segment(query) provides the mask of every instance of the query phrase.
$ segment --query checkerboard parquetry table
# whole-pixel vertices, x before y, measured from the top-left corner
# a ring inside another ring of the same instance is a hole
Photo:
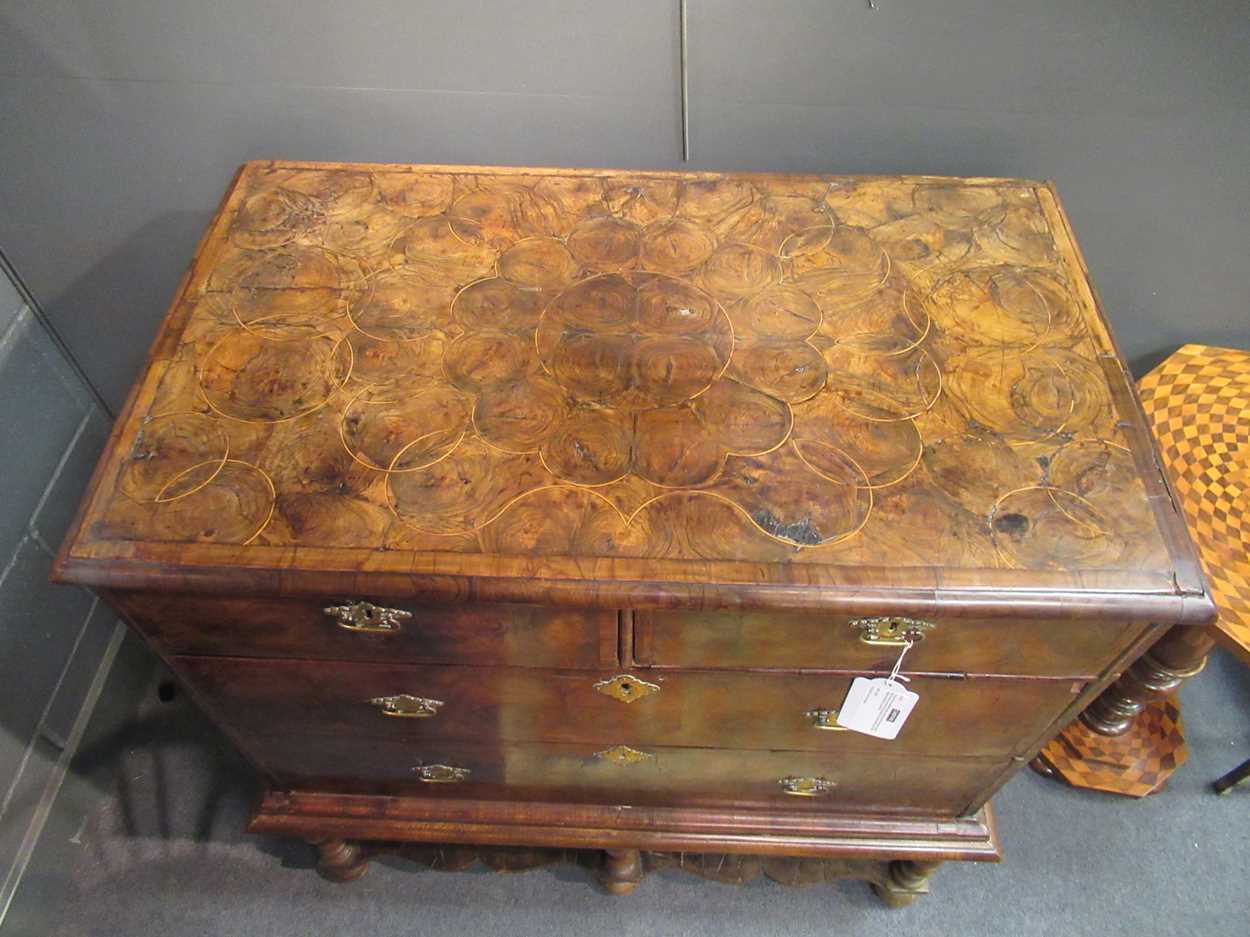
[[[1218,642],[1250,664],[1250,352],[1191,344],[1183,347],[1139,382],[1139,393],[1208,578],[1220,614],[1212,632]]]
[[[1191,344],[1183,347],[1139,381],[1138,389],[1143,408],[1157,441],[1160,456],[1199,553],[1219,615],[1206,636],[1250,664],[1250,352]],[[1084,720],[1076,722],[1042,750],[1037,766],[1079,786],[1138,796],[1156,792],[1187,757],[1179,701],[1170,695],[1149,702],[1126,731],[1113,735],[1102,734]]]

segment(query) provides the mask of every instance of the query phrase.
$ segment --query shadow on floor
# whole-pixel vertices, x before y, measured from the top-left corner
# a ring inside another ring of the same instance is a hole
[[[243,831],[256,793],[255,775],[218,732],[181,695],[164,704],[159,698],[162,675],[145,649],[129,641],[1,933],[34,937],[41,934],[178,936],[259,933],[274,937],[329,933],[370,937],[499,934],[521,937],[611,933],[615,937],[857,934],[921,933],[1039,937],[1062,933],[1156,937],[1183,921],[1185,933],[1243,933],[1250,911],[1243,870],[1250,866],[1250,789],[1217,798],[1209,782],[1250,753],[1250,671],[1220,652],[1183,694],[1191,758],[1162,793],[1139,801],[1073,790],[1023,771],[995,799],[1006,857],[1001,865],[952,863],[937,871],[930,895],[904,911],[887,911],[860,882],[840,882],[808,888],[785,888],[761,878],[740,886],[724,885],[671,869],[654,874],[629,898],[605,897],[587,870],[562,864],[520,874],[430,872],[428,864],[399,857],[378,857],[363,878],[346,886],[327,882],[312,872],[313,850],[303,842],[248,835]]]

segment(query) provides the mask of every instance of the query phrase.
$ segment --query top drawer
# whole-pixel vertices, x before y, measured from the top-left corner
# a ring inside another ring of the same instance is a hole
[[[434,605],[387,601],[384,607],[397,611],[392,628],[376,631],[378,614],[338,615],[326,612],[327,607],[350,606],[352,602],[332,600],[245,598],[131,592],[113,594],[114,602],[161,652],[168,654],[525,666],[564,668],[596,668],[618,663],[618,614],[613,611],[558,609],[517,605]]]
[[[775,612],[732,612],[638,611],[635,617],[634,661],[643,666],[709,669],[719,668],[851,671],[889,671],[902,648],[871,641],[872,636],[846,616]],[[1148,627],[1140,624],[970,619],[926,620],[933,625],[906,655],[905,672],[1037,676],[1088,679],[1099,675]]]

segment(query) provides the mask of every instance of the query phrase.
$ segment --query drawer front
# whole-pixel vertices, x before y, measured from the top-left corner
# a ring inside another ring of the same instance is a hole
[[[857,733],[819,728],[821,711],[836,710],[845,697],[852,678],[810,675],[713,672],[620,675],[618,671],[561,672],[475,667],[391,665],[175,657],[170,663],[222,722],[257,733],[294,732],[359,735],[418,743],[438,739],[708,747],[744,750],[917,753],[927,755],[1010,755],[1028,748],[1061,714],[1083,685],[1067,681],[913,679],[910,685],[921,699],[897,738],[888,742]]]
[[[363,630],[324,609],[349,606],[341,600],[289,600],[176,595],[160,593],[121,593],[113,598],[139,629],[165,654],[227,655],[244,657],[431,662],[573,668],[613,666],[618,654],[618,617],[617,612],[514,605],[424,605],[392,601],[378,604],[399,612],[389,630]],[[366,628],[374,627],[378,612],[366,617],[358,616]]]
[[[888,813],[957,816],[966,812],[1011,764],[1003,758],[932,758],[891,755],[838,756],[827,754],[667,748],[642,749],[624,756],[596,746],[546,743],[492,746],[455,742],[383,742],[358,736],[283,735],[245,737],[244,744],[281,786],[321,791],[498,800],[579,802],[645,806],[781,806],[793,810]]]
[[[716,612],[640,611],[635,614],[635,660],[645,666],[683,668],[760,668],[889,672],[901,648],[867,641],[866,629],[845,616],[762,612]],[[1097,623],[1062,620],[1036,622],[974,619],[927,620],[933,625],[906,655],[908,672],[992,675],[1050,676],[1089,679],[1098,675],[1147,627],[1139,624]]]

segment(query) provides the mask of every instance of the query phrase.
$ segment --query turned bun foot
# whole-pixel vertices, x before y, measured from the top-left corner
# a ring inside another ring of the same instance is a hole
[[[928,879],[942,862],[932,861],[895,860],[889,863],[885,879],[881,882],[873,884],[873,890],[886,905],[892,908],[901,908],[909,905],[919,897],[929,893]]]
[[[329,838],[309,841],[318,849],[318,860],[317,869],[320,875],[329,880],[342,883],[352,881],[362,876],[368,867],[368,861],[361,846],[357,843],[341,839]]]
[[[620,850],[605,850],[604,861],[599,874],[600,882],[607,891],[614,895],[625,895],[635,890],[640,882],[643,874],[642,858],[639,849],[622,849]]]

